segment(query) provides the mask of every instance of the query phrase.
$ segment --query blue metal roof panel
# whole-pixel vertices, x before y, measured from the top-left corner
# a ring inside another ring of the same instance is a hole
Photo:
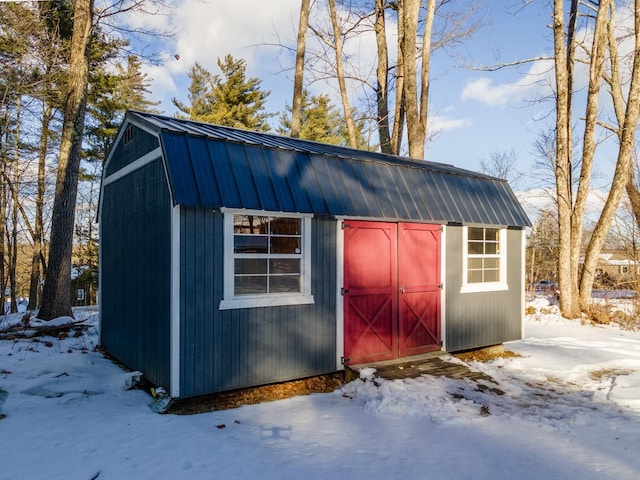
[[[174,158],[177,160],[167,163],[168,172],[176,203],[195,204],[199,204],[201,200],[198,195],[197,189],[194,183],[194,176],[192,168],[192,162],[188,155],[189,151],[184,136],[168,135],[161,138],[161,144],[168,157]],[[180,199],[179,203],[177,199]]]
[[[256,187],[260,205],[262,210],[275,211],[279,211],[279,206],[274,189],[274,185],[271,180],[271,176],[264,158],[263,153],[265,149],[252,145],[246,145],[245,150],[247,157],[248,163],[250,167]]]
[[[240,203],[239,207],[243,208],[259,210],[261,208],[256,187],[248,161],[246,152],[243,144],[235,143],[228,143],[226,146],[229,157],[228,158],[233,174],[234,179],[240,193]]]
[[[358,192],[361,196],[360,211],[365,210],[360,216],[364,217],[381,218],[384,216],[379,197],[377,197],[375,189],[373,187],[373,181],[370,174],[372,173],[365,167],[365,162],[357,161],[352,162],[343,162],[346,166],[345,171],[351,170],[352,174],[349,178],[350,182],[345,185],[345,188],[351,187],[353,192]]]
[[[350,202],[349,195],[346,190],[340,190],[339,178],[332,173],[339,171],[335,166],[335,162],[330,162],[330,157],[322,155],[314,155],[310,157],[310,161],[316,174],[320,190],[326,202],[327,210],[329,214],[338,215],[347,210]]]
[[[302,186],[302,180],[300,171],[300,167],[297,163],[297,156],[296,152],[288,150],[278,150],[278,159],[283,163],[279,173],[286,179],[293,200],[292,204],[282,206],[281,211],[290,211],[304,213],[314,213],[309,195]]]
[[[483,206],[471,177],[462,177],[456,176],[455,181],[457,182],[459,191],[464,192],[458,200],[460,205],[465,208],[472,219],[472,223],[484,223],[497,224],[495,220],[490,218],[483,210]]]
[[[218,187],[221,200],[220,205],[202,205],[213,208],[224,206],[227,207],[241,207],[241,195],[237,187],[231,166],[231,160],[224,142],[208,141],[209,161],[210,161],[216,176],[216,180],[215,185]],[[165,159],[170,163],[171,159]],[[212,181],[212,188],[214,184]]]
[[[200,202],[205,205],[216,204],[220,204],[222,201],[219,184],[216,173],[216,170],[212,164],[207,143],[204,138],[190,136],[186,138],[189,151],[189,157],[192,161],[194,176],[193,178]]]
[[[313,213],[322,214],[329,214],[330,212],[327,205],[326,200],[321,190],[314,166],[311,161],[311,157],[307,153],[295,152],[295,161],[300,170],[301,175],[300,176],[301,180],[300,185],[302,190],[306,192],[311,203]]]
[[[347,169],[348,164],[345,164],[345,168],[336,168],[336,162],[341,161],[333,157],[327,156],[317,157],[322,158],[325,163],[325,167],[329,172],[330,177],[336,196],[340,196],[340,200],[342,207],[342,211],[346,211],[355,212],[351,215],[358,216],[363,216],[369,211],[365,208],[361,208],[361,204],[357,201],[363,196],[357,190],[360,182],[355,182],[351,179],[352,171]]]
[[[413,193],[410,195],[402,195],[405,200],[405,204],[411,218],[414,218],[422,220],[427,220],[427,217],[436,218],[438,216],[432,216],[434,212],[427,210],[425,211],[424,207],[425,203],[421,196],[421,188],[416,187],[414,179],[415,173],[408,169],[396,169],[402,183],[402,188],[405,192],[409,191]]]
[[[161,138],[175,202],[188,205],[216,208],[222,207],[255,209],[432,222],[449,222],[509,226],[529,226],[530,222],[507,183],[495,178],[446,165],[261,133],[241,130],[137,112],[128,112],[127,119],[146,126]]]
[[[291,189],[287,180],[287,173],[285,163],[280,159],[278,150],[270,149],[264,149],[263,152],[265,163],[268,173],[268,177],[271,182],[278,207],[273,211],[285,211],[288,206],[296,205],[294,201]]]

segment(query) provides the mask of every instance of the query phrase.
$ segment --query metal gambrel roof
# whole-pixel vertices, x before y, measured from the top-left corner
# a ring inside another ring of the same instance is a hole
[[[190,206],[309,213],[326,215],[441,223],[454,223],[522,227],[532,225],[506,181],[444,164],[411,159],[291,138],[218,126],[157,115],[130,111],[124,119],[159,137],[175,203]]]

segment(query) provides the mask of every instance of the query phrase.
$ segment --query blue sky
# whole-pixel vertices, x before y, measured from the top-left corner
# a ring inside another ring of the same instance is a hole
[[[550,63],[536,62],[491,72],[474,70],[462,67],[460,59],[439,50],[432,59],[431,72],[430,119],[439,131],[425,149],[425,159],[454,165],[473,170],[480,170],[480,160],[488,160],[492,152],[516,151],[521,171],[531,173],[535,155],[532,145],[540,132],[554,123],[552,103],[532,100],[550,94]],[[213,73],[219,73],[215,60],[228,54],[246,59],[248,75],[261,78],[263,89],[272,91],[266,108],[271,112],[281,112],[291,100],[292,84],[290,72],[282,72],[283,68],[292,65],[291,53],[266,44],[279,42],[294,46],[300,0],[236,0],[232,2],[219,0],[179,0],[173,14],[167,17],[133,18],[131,22],[152,22],[177,29],[172,42],[163,45],[167,59],[162,65],[148,68],[153,100],[161,100],[160,108],[171,116],[175,111],[170,98],[187,101],[188,69],[196,60]],[[490,65],[546,55],[552,50],[550,23],[551,7],[547,1],[537,0],[523,8],[524,0],[490,0],[485,4],[491,9],[490,22],[479,31],[454,54],[476,65]],[[373,65],[375,47],[370,38],[344,46],[363,65]],[[525,190],[539,186],[539,179],[534,175],[527,175],[519,187]],[[337,100],[335,87],[316,83],[311,87],[313,91],[330,93]]]

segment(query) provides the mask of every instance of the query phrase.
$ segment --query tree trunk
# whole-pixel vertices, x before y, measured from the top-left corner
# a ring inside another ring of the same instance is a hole
[[[6,214],[8,202],[8,187],[6,181],[0,181],[0,297],[2,300],[2,310],[1,314],[5,314],[6,296],[6,281],[5,274],[6,252],[5,244],[6,222]],[[2,170],[3,178],[7,178],[7,153],[6,146],[7,142],[5,136],[5,142],[0,136],[0,169]],[[5,132],[7,136],[9,132]]]
[[[376,0],[375,5],[375,19],[374,28],[376,37],[377,49],[377,67],[376,71],[377,79],[376,93],[377,107],[377,126],[381,152],[391,154],[395,153],[392,148],[389,125],[388,94],[388,55],[386,34],[385,11],[385,0]]]
[[[397,54],[396,77],[396,98],[394,110],[394,120],[391,137],[392,154],[400,154],[401,150],[404,127],[406,109],[405,108],[405,87],[404,89],[405,72],[403,56],[403,50],[404,24],[402,21],[404,14],[404,1],[399,1],[394,4],[397,12]]]
[[[33,246],[30,280],[28,310],[35,310],[38,305],[38,298],[40,294],[40,288],[41,270],[40,266],[43,255],[42,241],[43,229],[43,212],[45,189],[45,179],[46,157],[48,145],[48,140],[49,126],[52,115],[52,107],[48,104],[44,107],[41,129],[41,135],[39,148],[38,161],[37,194],[35,202],[34,232],[32,240]]]
[[[636,186],[633,179],[633,175],[630,175],[629,179],[625,188],[628,197],[631,205],[631,209],[635,220],[637,225],[640,227],[640,191]]]
[[[300,12],[299,27],[297,38],[296,60],[294,76],[293,99],[292,104],[291,127],[290,136],[294,138],[298,138],[300,134],[301,119],[302,113],[304,63],[305,58],[306,40],[306,35],[310,10],[310,0],[302,0]]]
[[[554,0],[553,30],[554,42],[554,55],[556,90],[556,158],[555,170],[557,203],[558,212],[559,258],[558,272],[560,296],[560,311],[563,316],[569,318],[577,318],[580,314],[578,303],[574,301],[574,288],[571,264],[571,226],[572,208],[570,144],[571,140],[570,129],[571,125],[570,110],[571,96],[570,98],[569,71],[567,65],[568,51],[565,45],[563,0]],[[568,39],[568,44],[572,43],[573,39]]]
[[[612,184],[602,212],[594,230],[586,252],[580,287],[581,300],[586,302],[591,296],[598,257],[620,202],[622,195],[631,173],[632,158],[635,147],[635,133],[640,115],[640,0],[635,0],[634,20],[635,36],[633,63],[624,119],[620,129],[620,145]]]
[[[605,58],[605,51],[607,40],[606,32],[609,15],[609,0],[601,0],[596,19],[591,50],[589,70],[589,82],[588,87],[582,153],[581,169],[572,216],[572,246],[571,265],[573,274],[578,275],[580,255],[582,242],[583,226],[588,196],[591,186],[590,180],[592,175],[594,157],[596,148],[596,131],[599,99]],[[580,294],[580,310],[586,313],[589,309],[589,303]]]
[[[71,277],[71,264],[76,201],[84,124],[89,65],[89,49],[93,18],[93,0],[75,0],[73,34],[71,43],[69,76],[67,94],[64,110],[62,133],[51,228],[51,234],[48,267],[43,292],[42,305],[37,317],[48,320],[61,316],[72,316],[70,291]]]
[[[419,122],[423,136],[422,140],[423,148],[423,157],[424,155],[424,144],[426,140],[427,128],[429,97],[430,75],[430,56],[431,52],[433,24],[435,15],[436,5],[436,0],[428,0],[426,16],[424,20],[425,24],[423,38],[422,57],[421,80],[420,106],[419,117]]]
[[[336,70],[340,93],[342,102],[349,141],[349,146],[353,148],[357,148],[357,141],[355,131],[355,126],[352,118],[351,109],[348,97],[345,79],[343,62],[342,39],[342,34],[338,22],[335,4],[335,0],[328,0],[332,25],[334,34],[334,43],[336,55]]]
[[[17,256],[18,216],[18,196],[17,187],[19,184],[20,171],[19,164],[20,156],[21,118],[22,96],[18,94],[16,104],[16,124],[14,144],[13,179],[13,200],[11,206],[11,231],[7,233],[7,244],[9,248],[8,263],[8,278],[10,289],[10,311],[13,313],[17,312],[17,303],[16,296],[17,292],[16,277]]]
[[[424,144],[425,132],[423,127],[420,123],[418,89],[417,80],[416,41],[420,7],[420,0],[403,0],[404,7],[402,20],[403,26],[403,35],[401,40],[402,56],[404,68],[404,86],[408,144],[410,158],[424,159]]]

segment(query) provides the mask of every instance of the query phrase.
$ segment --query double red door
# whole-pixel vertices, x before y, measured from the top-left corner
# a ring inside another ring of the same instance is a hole
[[[351,364],[397,358],[440,349],[440,226],[422,224],[346,221],[344,233],[344,357]]]

